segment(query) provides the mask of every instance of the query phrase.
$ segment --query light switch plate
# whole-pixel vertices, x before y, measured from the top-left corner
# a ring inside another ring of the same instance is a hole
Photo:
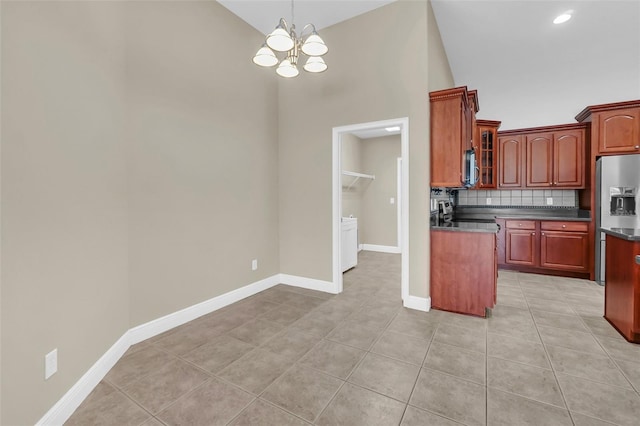
[[[551,197],[547,197],[546,200],[546,204],[549,205],[553,205],[553,198]]]
[[[486,198],[486,205],[490,205],[492,203],[492,199],[490,198]]]
[[[253,271],[257,270],[258,268],[258,261],[257,259],[253,259],[252,261],[252,265],[251,266]]]

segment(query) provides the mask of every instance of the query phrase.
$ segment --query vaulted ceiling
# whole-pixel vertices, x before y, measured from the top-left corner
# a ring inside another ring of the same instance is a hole
[[[636,99],[640,99],[640,0],[432,0],[435,15],[456,84],[478,89],[480,104],[479,118],[503,120],[503,129],[573,122],[575,115],[587,105]],[[392,2],[368,0],[351,1],[319,0],[299,0],[294,3],[295,21],[299,27],[311,22],[321,29]],[[291,19],[291,1],[255,1],[217,0],[223,5],[261,32],[268,33],[275,27],[280,17]],[[566,10],[573,10],[573,18],[564,24],[553,25],[553,18]]]

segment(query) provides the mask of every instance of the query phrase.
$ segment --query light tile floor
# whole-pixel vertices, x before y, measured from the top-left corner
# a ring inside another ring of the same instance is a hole
[[[280,285],[132,347],[66,423],[70,425],[306,425],[511,425],[640,425],[640,345],[628,344],[603,318],[603,289],[590,281],[499,271],[498,304],[489,320],[438,311],[419,312],[400,307],[400,256],[362,251],[358,267],[344,274],[344,293],[336,296]]]

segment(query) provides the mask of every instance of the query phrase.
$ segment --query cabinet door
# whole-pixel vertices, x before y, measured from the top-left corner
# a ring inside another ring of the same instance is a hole
[[[589,264],[589,253],[588,234],[581,232],[572,232],[542,231],[540,239],[541,248],[540,257],[540,266],[545,268],[583,272],[587,272]]]
[[[594,114],[594,119],[597,119],[598,127],[598,147],[600,153],[611,153],[640,152],[640,108],[629,108],[624,109],[605,111]]]
[[[526,187],[548,187],[552,186],[553,180],[553,133],[537,133],[535,134],[526,135],[525,139],[526,149]]]
[[[431,100],[430,106],[431,114],[431,187],[461,187],[463,178],[463,164],[464,158],[463,153],[464,143],[466,136],[466,110],[468,109],[461,97],[448,97],[441,99]]]
[[[498,156],[499,160],[498,175],[498,186],[501,188],[518,188],[522,187],[522,168],[523,164],[522,157],[522,135],[515,136],[506,136],[498,138]]]
[[[496,160],[495,156],[496,138],[496,127],[481,127],[483,126],[477,128],[476,137],[478,143],[477,150],[479,174],[478,188],[487,189],[492,188],[496,188],[497,184],[496,179]]]
[[[553,187],[584,187],[584,130],[572,130],[570,131],[558,132],[554,134],[553,177]]]
[[[536,266],[536,231],[528,230],[506,229],[506,244],[505,263],[510,264]]]
[[[474,137],[473,133],[475,129],[475,112],[474,110],[475,106],[473,98],[469,96],[469,104],[464,105],[464,129],[465,127],[464,137],[462,142],[463,146],[463,150],[468,150],[474,148]]]

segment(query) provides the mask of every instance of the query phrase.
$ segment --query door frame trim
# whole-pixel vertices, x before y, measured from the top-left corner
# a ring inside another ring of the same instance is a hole
[[[342,181],[341,177],[342,163],[342,154],[341,149],[342,135],[357,131],[377,129],[395,126],[400,126],[401,148],[401,191],[399,205],[401,216],[400,224],[401,234],[397,237],[400,242],[401,264],[401,296],[405,306],[410,303],[409,290],[409,121],[408,117],[334,127],[332,133],[332,194],[333,202],[332,225],[333,260],[332,258],[334,294],[341,293],[343,289],[343,277],[341,269],[341,234],[342,200]]]

